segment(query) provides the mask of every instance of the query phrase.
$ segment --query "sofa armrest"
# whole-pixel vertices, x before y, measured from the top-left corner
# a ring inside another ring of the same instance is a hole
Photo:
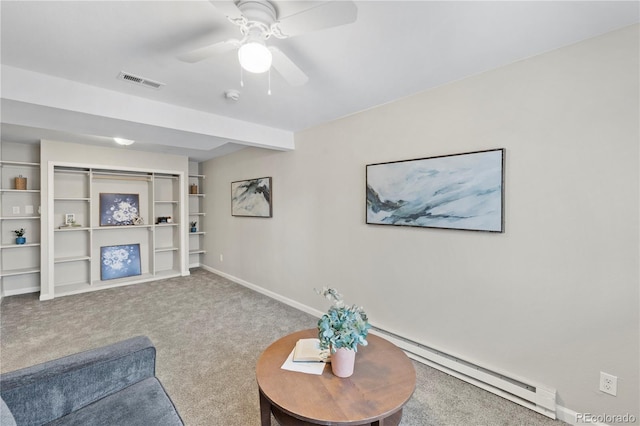
[[[118,343],[68,356],[55,360],[0,375],[0,394],[11,411],[18,425],[41,425],[68,414],[104,397],[119,391],[146,378],[155,376],[155,347],[146,336],[138,336]]]

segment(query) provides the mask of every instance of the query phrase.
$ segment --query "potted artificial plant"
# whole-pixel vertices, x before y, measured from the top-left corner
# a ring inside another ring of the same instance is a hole
[[[370,327],[367,316],[363,308],[355,305],[347,306],[343,303],[342,295],[332,288],[325,288],[321,291],[316,290],[317,293],[322,295],[333,302],[327,313],[322,316],[318,322],[318,335],[321,349],[331,349],[331,364],[333,373],[339,377],[348,377],[352,375],[358,345],[367,346],[366,338]]]
[[[19,228],[21,229],[11,231],[16,235],[16,244],[24,244],[26,243],[26,239],[24,236],[24,235],[26,232],[27,231],[23,228]]]
[[[197,221],[194,221],[190,222],[190,231],[193,232],[197,232]]]

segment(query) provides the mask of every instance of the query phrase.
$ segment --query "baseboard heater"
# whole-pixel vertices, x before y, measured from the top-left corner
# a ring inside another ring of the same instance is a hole
[[[556,420],[556,390],[526,382],[521,378],[512,378],[467,361],[447,354],[379,328],[373,327],[370,332],[385,338],[404,350],[410,358],[437,369],[462,380]]]

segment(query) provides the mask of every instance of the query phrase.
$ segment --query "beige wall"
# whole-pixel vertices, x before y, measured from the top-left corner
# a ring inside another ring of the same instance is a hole
[[[313,287],[336,286],[350,302],[363,305],[375,325],[474,361],[557,388],[559,405],[580,412],[639,415],[639,176],[638,25],[501,68],[296,134],[296,151],[285,153],[248,149],[206,163],[208,251],[203,264],[313,309],[326,310],[327,304],[313,292]],[[506,147],[506,230],[505,234],[365,225],[365,164],[472,151]],[[230,214],[230,181],[272,175],[274,215],[273,219],[234,218]],[[597,391],[600,370],[619,377],[617,398]]]

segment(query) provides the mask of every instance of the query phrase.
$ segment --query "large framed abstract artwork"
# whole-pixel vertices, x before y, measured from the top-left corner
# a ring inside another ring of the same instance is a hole
[[[140,243],[124,245],[104,246],[100,248],[101,253],[101,280],[108,280],[132,276],[141,275]]]
[[[260,217],[267,218],[272,217],[272,184],[271,177],[260,178],[231,182],[231,216]]]
[[[136,220],[139,216],[140,212],[139,207],[139,194],[100,193],[100,226],[113,226],[134,225]]]
[[[488,150],[418,159],[372,164],[366,165],[366,224],[372,224],[452,229],[496,232],[504,232],[504,175],[505,149]]]

